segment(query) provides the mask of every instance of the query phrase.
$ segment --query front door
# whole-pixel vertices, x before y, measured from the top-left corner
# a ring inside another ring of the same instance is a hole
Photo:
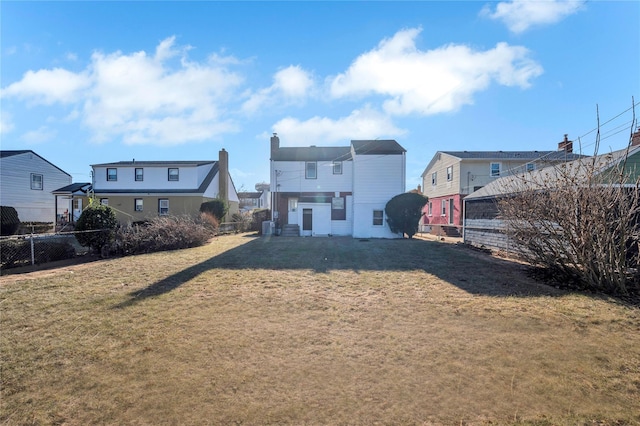
[[[313,210],[310,208],[304,208],[302,217],[303,219],[302,229],[303,231],[303,235],[312,235]]]
[[[449,200],[449,224],[453,224],[454,222],[454,199],[452,198],[450,199]]]
[[[78,220],[82,212],[82,199],[80,198],[74,198],[72,204],[72,208],[73,220],[74,222]]]
[[[298,199],[296,198],[289,198],[288,201],[288,224],[298,224]]]

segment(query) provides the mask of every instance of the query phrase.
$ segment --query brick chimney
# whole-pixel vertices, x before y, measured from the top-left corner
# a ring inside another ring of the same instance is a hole
[[[636,131],[632,136],[631,141],[631,146],[636,146],[640,145],[640,127],[638,127]]]
[[[218,197],[228,202],[229,167],[228,164],[228,152],[223,148],[219,153],[218,169],[219,181],[219,186]]]
[[[558,151],[564,151],[567,153],[572,153],[573,151],[573,141],[568,140],[568,134],[564,134],[564,139],[562,142],[558,143]]]
[[[273,133],[273,135],[270,140],[271,140],[271,159],[273,159],[275,153],[278,151],[279,147],[279,142],[280,144],[279,138],[277,135],[277,133]]]

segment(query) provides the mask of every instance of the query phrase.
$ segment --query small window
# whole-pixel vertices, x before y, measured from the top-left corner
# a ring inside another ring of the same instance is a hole
[[[432,202],[429,202],[428,205],[428,216],[432,216],[432,209],[433,207]]]
[[[437,184],[437,172],[433,172],[431,176],[431,182],[432,186],[436,186]]]
[[[72,206],[73,210],[80,210],[81,208],[81,199],[75,198],[73,200]]]
[[[169,200],[167,199],[159,199],[158,208],[159,215],[168,215],[169,213]]]
[[[34,190],[43,190],[43,175],[41,174],[36,174],[32,173],[31,176],[31,189]]]
[[[107,181],[117,181],[117,168],[107,168]]]
[[[342,161],[334,161],[333,164],[333,174],[342,174]]]
[[[447,176],[447,181],[452,181],[453,179],[453,166],[448,166],[446,170]]]
[[[108,206],[109,205],[109,201],[108,198],[101,198],[100,200],[100,204],[104,206]]]
[[[168,180],[171,181],[179,181],[179,169],[177,168],[168,168]]]
[[[346,220],[345,197],[332,197],[331,209],[331,220]]]
[[[143,181],[144,177],[143,168],[135,168],[135,181]]]
[[[529,172],[534,171],[535,169],[535,164],[533,163],[527,163],[526,166],[526,171]]]
[[[447,200],[441,200],[441,214],[442,216],[446,216],[446,212]]]
[[[500,176],[501,168],[501,164],[499,163],[491,163],[490,168],[490,176],[493,177],[498,177]]]
[[[139,198],[136,198],[135,201],[135,211],[139,212],[143,211],[143,199]]]
[[[383,210],[374,210],[373,213],[373,225],[376,226],[382,226],[383,224],[384,214]]]
[[[306,162],[305,165],[305,178],[308,179],[316,179],[317,177],[317,163],[315,162]]]

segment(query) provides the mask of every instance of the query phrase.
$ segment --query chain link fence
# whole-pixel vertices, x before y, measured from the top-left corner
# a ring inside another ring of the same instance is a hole
[[[76,232],[71,232],[67,233],[45,234],[35,234],[4,237],[0,237],[0,270],[4,271],[8,269],[45,263],[67,259],[71,259],[88,253],[89,249],[80,245],[75,236]],[[101,232],[99,231],[88,231],[91,232]]]

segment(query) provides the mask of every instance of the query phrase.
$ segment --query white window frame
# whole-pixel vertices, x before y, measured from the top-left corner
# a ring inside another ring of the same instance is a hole
[[[431,182],[432,186],[436,186],[437,184],[437,172],[433,172],[431,175]]]
[[[31,173],[30,180],[30,188],[33,190],[43,190],[44,183],[44,179],[43,174]]]
[[[143,210],[143,208],[144,202],[142,198],[135,198],[134,201],[134,210],[137,212],[142,212]]]
[[[447,181],[452,181],[453,179],[453,165],[449,166],[448,166],[446,170],[447,177]]]
[[[108,206],[109,204],[109,199],[107,198],[101,198],[100,200],[100,204],[104,206]]]
[[[341,175],[343,172],[342,165],[342,161],[333,161],[333,174],[337,175]]]
[[[500,177],[501,175],[501,163],[499,162],[493,162],[491,163],[490,164],[490,177]],[[494,165],[497,165],[497,173],[494,172]]]
[[[106,175],[107,181],[117,181],[117,168],[107,168],[106,171]],[[113,177],[110,173],[110,171],[113,171]]]
[[[441,202],[441,216],[446,216],[446,210],[448,202],[448,200],[444,199],[442,199]]]
[[[373,210],[372,221],[373,226],[384,226],[384,210]],[[378,216],[377,213],[381,213]],[[378,221],[381,223],[376,223]]]
[[[305,179],[317,179],[317,162],[315,161],[309,161],[305,162]],[[310,173],[312,168],[313,172],[314,173]],[[314,166],[310,168],[311,164],[312,165]]]
[[[526,163],[525,168],[527,172],[531,172],[535,170],[535,164],[533,163]]]
[[[428,203],[428,216],[432,216],[432,203],[430,200]]]
[[[158,214],[162,216],[170,215],[169,214],[169,199],[165,198],[162,198],[158,199]]]
[[[134,177],[135,181],[144,181],[144,169],[142,168],[135,168],[134,173]],[[140,171],[140,175],[138,175],[138,171]]]
[[[168,168],[168,181],[179,181],[179,168]],[[176,172],[172,174],[172,171],[174,171]]]

